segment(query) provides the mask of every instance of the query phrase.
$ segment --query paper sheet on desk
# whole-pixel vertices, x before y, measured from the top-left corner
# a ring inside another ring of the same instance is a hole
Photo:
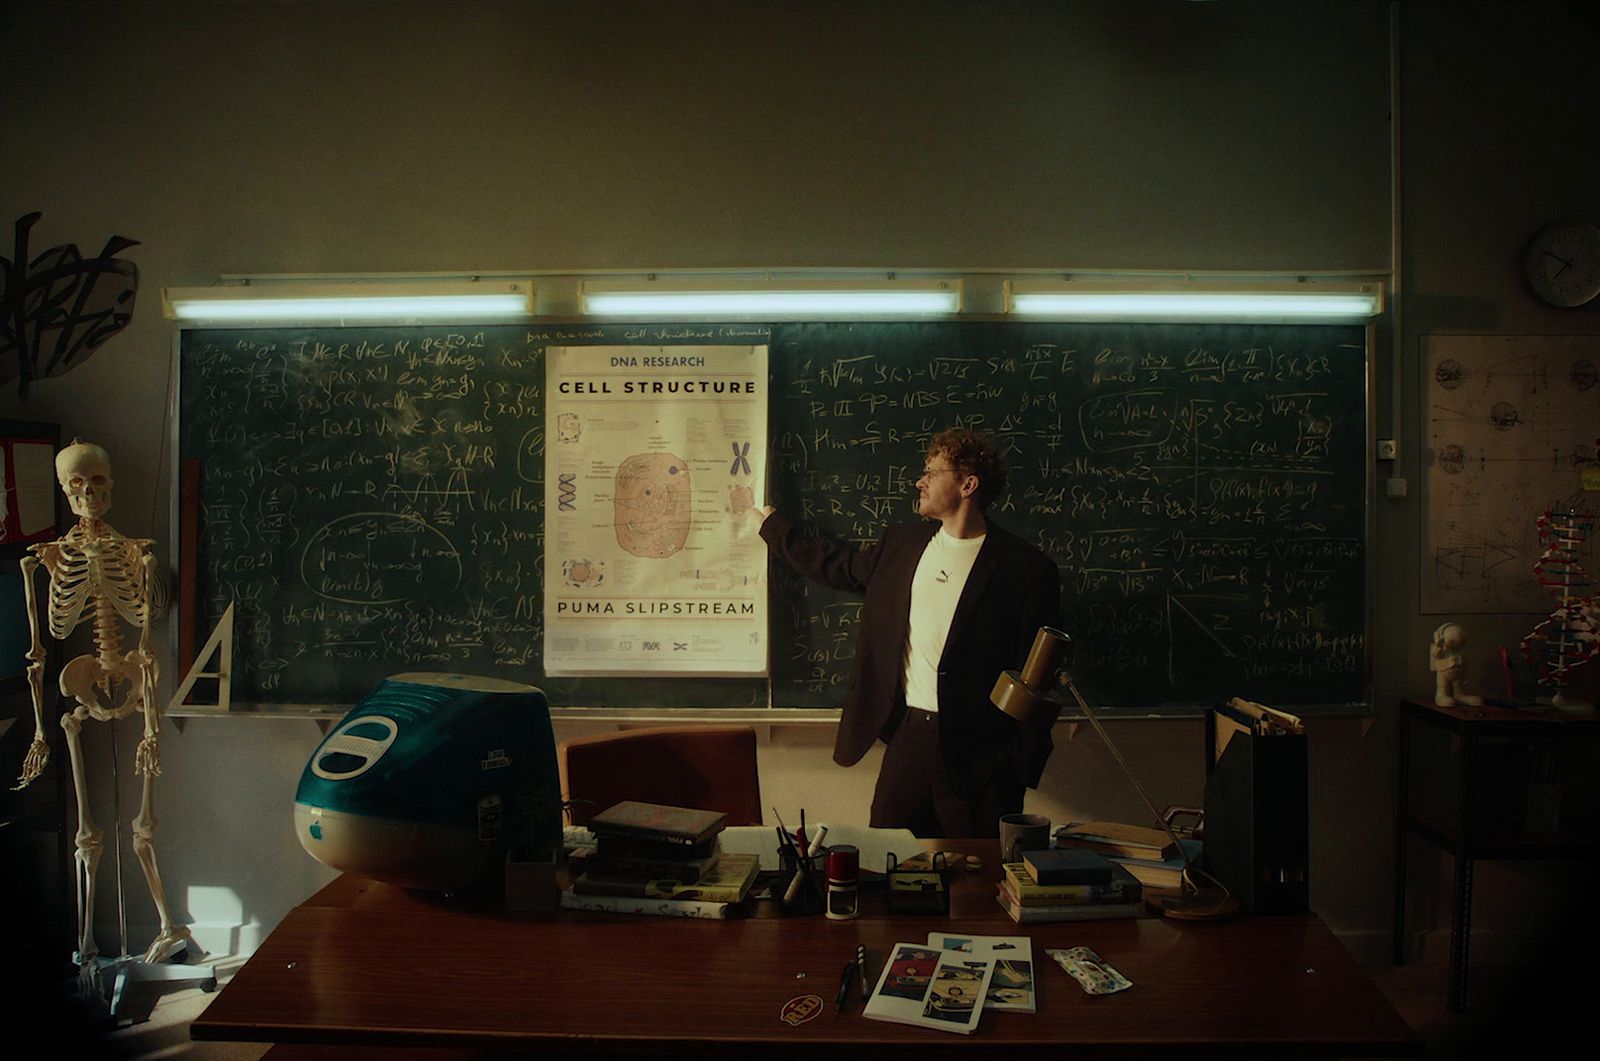
[[[859,865],[864,873],[882,873],[888,852],[894,852],[901,861],[924,849],[925,844],[906,829],[879,829],[866,826],[829,825],[825,846],[844,844],[857,846],[859,853]],[[777,848],[776,825],[760,826],[729,826],[719,834],[721,849],[728,853],[756,854],[759,858],[761,871],[775,871],[781,868]]]

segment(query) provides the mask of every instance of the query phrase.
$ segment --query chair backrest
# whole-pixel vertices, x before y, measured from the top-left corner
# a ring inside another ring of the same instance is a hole
[[[643,728],[642,729],[560,741],[557,753],[563,800],[576,801],[568,811],[572,825],[584,825],[595,814],[622,800],[634,800],[726,812],[728,825],[762,825],[755,729],[749,726]]]

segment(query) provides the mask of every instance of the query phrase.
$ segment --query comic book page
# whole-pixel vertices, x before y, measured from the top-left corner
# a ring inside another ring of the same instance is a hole
[[[868,1018],[969,1034],[977,1027],[993,972],[993,960],[955,951],[946,951],[923,944],[896,943],[863,1012]]]
[[[930,932],[927,945],[941,951],[994,960],[994,968],[987,990],[984,1005],[988,1009],[1033,1013],[1037,1011],[1035,977],[1030,936],[980,936]]]

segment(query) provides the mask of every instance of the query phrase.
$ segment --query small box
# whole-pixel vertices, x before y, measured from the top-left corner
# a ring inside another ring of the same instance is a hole
[[[909,868],[899,863],[895,854],[891,852],[887,855],[885,875],[885,903],[887,912],[894,914],[948,914],[950,903],[949,869],[945,852],[939,851],[932,854],[931,858],[918,857],[908,861]]]
[[[505,866],[505,908],[510,911],[524,912],[554,910],[560,903],[560,890],[557,878],[557,852],[528,850],[524,849],[508,853]]]

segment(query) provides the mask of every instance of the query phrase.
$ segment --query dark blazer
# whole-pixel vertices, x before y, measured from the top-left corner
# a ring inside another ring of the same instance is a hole
[[[1025,727],[992,705],[989,696],[1001,671],[1021,668],[1039,627],[1058,623],[1060,588],[1058,568],[1044,553],[992,522],[956,608],[939,668],[938,689],[941,744],[952,789],[963,799],[972,799],[1000,778],[1013,779],[1035,788],[1052,745],[1048,727]],[[887,740],[902,718],[904,653],[908,630],[912,580],[923,550],[940,525],[934,521],[890,526],[879,541],[865,548],[821,537],[777,511],[765,520],[760,533],[771,549],[801,574],[835,588],[865,593],[855,662],[836,739],[834,760],[845,767],[858,762],[876,739]]]

